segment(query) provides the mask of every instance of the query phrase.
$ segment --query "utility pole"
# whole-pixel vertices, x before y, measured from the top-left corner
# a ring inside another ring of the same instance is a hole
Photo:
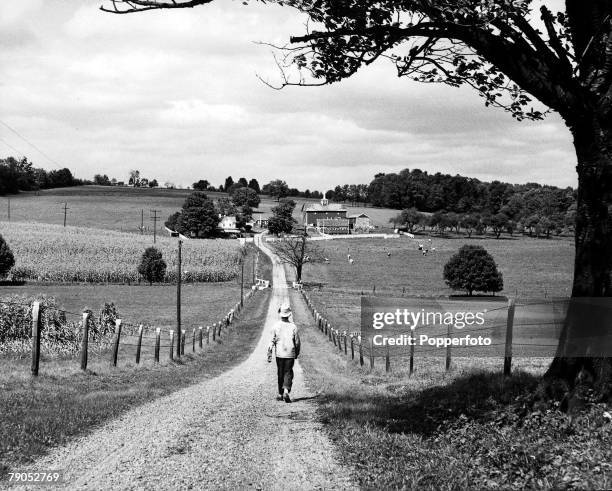
[[[153,209],[151,210],[150,210],[152,215],[151,216],[151,220],[153,220],[154,226],[154,245],[156,242],[156,226],[157,222],[159,219],[158,212],[159,214],[160,210]]]
[[[242,256],[241,265],[241,299],[240,304],[242,308],[244,301],[244,265],[246,256],[244,255]]]
[[[141,234],[142,236],[144,233],[144,211],[145,210],[141,209],[141,224],[140,228]]]
[[[177,323],[176,327],[177,347],[177,354],[180,359],[181,337],[181,273],[181,265],[182,259],[181,254],[182,242],[179,238],[178,243],[178,249],[177,272],[177,313]]]
[[[63,211],[64,209],[64,215],[63,226],[66,227],[67,211],[69,208],[67,206],[67,201],[66,203],[65,201]]]
[[[10,202],[10,198],[7,198],[7,203],[8,213],[7,211],[8,217],[8,222],[12,221],[11,220],[11,213]]]

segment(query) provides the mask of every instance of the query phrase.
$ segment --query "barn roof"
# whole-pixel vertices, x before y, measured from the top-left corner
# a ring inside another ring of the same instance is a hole
[[[363,213],[359,214],[353,215],[348,215],[348,218],[370,218],[367,214]]]

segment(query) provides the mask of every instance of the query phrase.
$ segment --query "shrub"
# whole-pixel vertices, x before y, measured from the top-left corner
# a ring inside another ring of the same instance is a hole
[[[6,275],[15,264],[15,260],[12,252],[8,245],[1,234],[0,236],[0,277]]]
[[[453,255],[444,267],[444,278],[447,284],[454,290],[464,290],[471,296],[474,291],[491,292],[500,292],[503,288],[503,278],[493,258],[482,246],[470,245],[465,245],[460,248],[457,254]]]
[[[151,285],[154,282],[159,282],[163,280],[167,266],[162,257],[162,253],[154,247],[149,247],[144,251],[138,271]]]

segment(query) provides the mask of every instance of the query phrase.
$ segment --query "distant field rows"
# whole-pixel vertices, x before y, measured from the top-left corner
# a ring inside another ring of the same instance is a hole
[[[11,273],[14,280],[31,280],[47,282],[128,283],[138,282],[139,277],[137,268],[144,249],[153,245],[151,237],[99,229],[41,224],[0,222],[0,233],[8,243],[16,258],[16,264]],[[236,241],[224,240],[184,241],[182,257],[183,280],[187,282],[212,282],[227,281],[236,277],[239,263],[239,245]],[[166,237],[158,237],[156,247],[161,250],[167,265],[165,282],[175,281],[177,264],[177,240]]]

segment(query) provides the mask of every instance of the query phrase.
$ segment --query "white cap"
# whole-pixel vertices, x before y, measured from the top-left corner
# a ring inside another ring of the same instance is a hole
[[[286,318],[290,316],[291,314],[291,309],[289,304],[286,303],[282,305],[280,309],[280,316]]]

